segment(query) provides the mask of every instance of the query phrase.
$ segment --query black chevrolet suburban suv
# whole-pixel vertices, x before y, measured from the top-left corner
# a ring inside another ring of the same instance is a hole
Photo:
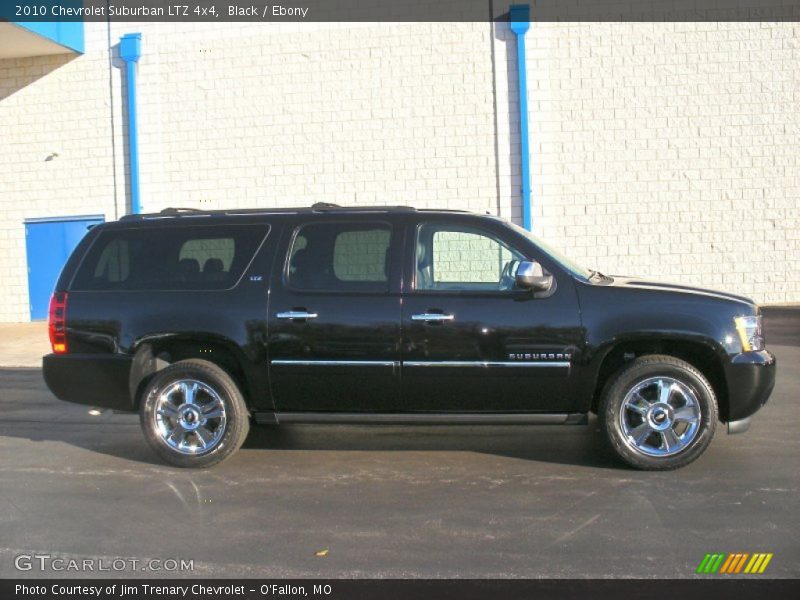
[[[50,390],[62,400],[122,411],[138,411],[146,440],[164,460],[177,466],[206,467],[225,459],[243,444],[252,418],[257,423],[500,424],[581,424],[595,412],[611,446],[626,463],[641,469],[673,469],[692,462],[706,449],[720,421],[732,432],[747,430],[751,416],[767,401],[775,381],[775,357],[765,350],[759,309],[750,299],[732,294],[602,274],[577,265],[528,232],[497,217],[461,212],[392,207],[343,208],[329,203],[301,209],[204,211],[171,208],[157,214],[133,215],[91,229],[65,264],[51,301],[49,329],[53,352],[43,358],[43,373]]]

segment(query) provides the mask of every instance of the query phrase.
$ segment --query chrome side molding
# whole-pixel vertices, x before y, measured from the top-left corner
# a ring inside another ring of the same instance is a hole
[[[454,320],[454,315],[450,314],[436,313],[421,313],[419,314],[415,314],[411,316],[411,321],[436,322],[441,322],[450,321]]]
[[[276,360],[271,361],[272,365],[315,366],[374,366],[389,367],[400,366],[395,361],[365,360]]]
[[[280,366],[294,365],[299,366],[373,366],[396,367],[433,367],[500,368],[510,367],[514,368],[525,367],[536,368],[540,367],[563,368],[569,368],[571,364],[569,361],[401,361],[365,360],[317,360],[295,359],[273,359],[270,364]]]
[[[571,363],[568,361],[403,361],[403,366],[410,367],[484,367],[488,368],[497,367],[548,367],[569,368]]]
[[[276,316],[279,319],[287,319],[291,320],[298,319],[313,319],[318,317],[318,313],[313,313],[302,311],[287,311],[277,313]]]

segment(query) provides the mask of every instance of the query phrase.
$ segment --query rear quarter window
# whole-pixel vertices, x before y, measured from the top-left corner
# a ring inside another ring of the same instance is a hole
[[[241,277],[268,233],[267,225],[231,225],[227,226],[193,226],[114,229],[101,232],[76,273],[71,289],[76,291],[109,290],[217,290],[232,288]]]

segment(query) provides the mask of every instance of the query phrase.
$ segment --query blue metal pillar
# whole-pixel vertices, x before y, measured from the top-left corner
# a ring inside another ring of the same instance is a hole
[[[120,57],[126,62],[127,90],[128,129],[131,202],[130,203],[131,214],[141,213],[139,178],[138,130],[136,65],[141,55],[141,33],[130,33],[121,37],[119,47]]]
[[[528,122],[527,75],[525,41],[525,33],[529,30],[530,12],[529,5],[512,5],[509,10],[511,31],[516,34],[517,42],[517,55],[520,125],[520,143],[523,222],[524,229],[532,230],[530,163]]]

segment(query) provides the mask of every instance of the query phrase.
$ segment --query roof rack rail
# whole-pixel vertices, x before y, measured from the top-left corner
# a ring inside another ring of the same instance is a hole
[[[311,210],[316,211],[341,211],[364,212],[377,212],[402,211],[416,211],[416,208],[410,206],[392,205],[358,206],[343,206],[338,204],[326,202],[318,202],[311,205]]]
[[[316,202],[311,207],[295,208],[261,208],[239,209],[213,209],[207,210],[184,207],[169,207],[155,213],[131,214],[121,215],[119,221],[153,220],[186,217],[220,217],[229,216],[244,217],[249,215],[284,214],[294,214],[306,212],[330,213],[383,213],[400,211],[405,212],[415,212],[419,209],[410,206],[390,205],[356,206],[342,206],[337,204],[325,202]]]
[[[202,213],[207,212],[200,209],[195,208],[175,207],[169,207],[161,210],[159,214],[166,216],[178,216],[182,213]]]

